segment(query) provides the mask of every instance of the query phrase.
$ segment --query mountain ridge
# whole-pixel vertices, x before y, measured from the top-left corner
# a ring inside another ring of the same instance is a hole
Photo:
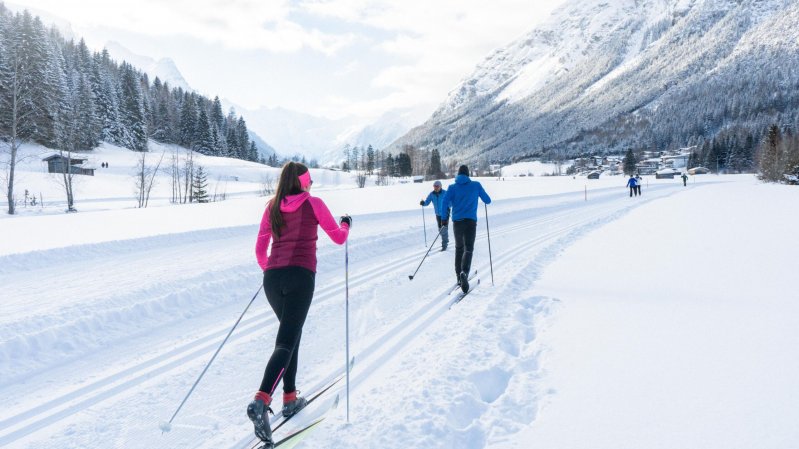
[[[425,123],[411,130],[389,147],[396,151],[406,144],[425,149],[439,148],[445,158],[503,160],[532,155],[550,155],[554,152],[573,155],[588,151],[615,152],[628,147],[666,148],[684,144],[691,138],[709,138],[731,124],[762,126],[764,107],[759,97],[780,84],[783,101],[765,106],[772,118],[787,115],[790,122],[796,122],[797,97],[787,86],[797,84],[797,70],[780,71],[772,80],[762,75],[778,65],[771,54],[765,56],[761,47],[780,53],[784,67],[799,68],[795,50],[799,36],[790,23],[799,13],[799,6],[787,0],[744,1],[732,0],[617,0],[598,3],[584,1],[567,4],[556,10],[548,21],[510,44],[491,53],[456,87]],[[691,117],[676,117],[679,105],[685,106]],[[721,100],[715,92],[733,92]],[[750,82],[746,86],[735,80],[742,77]],[[763,71],[742,70],[753,65]],[[707,86],[718,86],[719,91],[707,90]]]

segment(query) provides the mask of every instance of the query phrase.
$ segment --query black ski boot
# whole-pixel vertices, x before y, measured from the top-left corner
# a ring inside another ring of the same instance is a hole
[[[273,412],[266,402],[261,397],[257,395],[255,400],[250,403],[247,409],[247,414],[254,426],[254,432],[257,438],[258,438],[264,443],[263,448],[266,449],[270,449],[274,448],[274,441],[272,437],[272,433],[268,414],[272,414]]]
[[[288,418],[296,414],[304,408],[307,404],[307,400],[303,397],[298,397],[296,390],[295,392],[288,394],[284,394],[284,398],[282,412],[283,417]]]
[[[459,276],[459,283],[461,288],[464,293],[467,293],[469,290],[469,285],[468,276],[465,272],[461,272]]]

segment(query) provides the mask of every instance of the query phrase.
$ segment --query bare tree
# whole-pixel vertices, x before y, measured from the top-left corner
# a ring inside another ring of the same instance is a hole
[[[193,202],[193,194],[192,183],[195,175],[194,162],[194,151],[188,147],[185,162],[183,169],[184,185],[183,198],[182,202]]]
[[[223,184],[222,180],[222,176],[220,174],[217,178],[217,181],[214,186],[214,192],[211,200],[212,202],[223,201],[226,199],[226,192],[227,180],[225,180]],[[220,193],[220,184],[222,188]]]
[[[180,151],[178,146],[174,144],[170,162],[169,172],[171,179],[171,201],[173,204],[182,203],[181,176]]]
[[[135,179],[135,191],[137,196],[138,208],[145,208],[148,206],[150,194],[155,182],[155,177],[159,170],[166,152],[162,152],[157,164],[155,166],[147,165],[146,160],[147,152],[141,152],[136,168]]]
[[[261,188],[259,192],[260,196],[269,196],[273,194],[275,190],[276,179],[274,175],[270,170],[265,173],[261,175]]]
[[[7,84],[3,86],[5,92],[0,92],[0,122],[0,143],[4,143],[7,147],[8,161],[3,161],[6,169],[4,179],[7,184],[8,214],[15,214],[14,184],[16,167],[18,160],[18,152],[23,139],[28,136],[36,111],[33,105],[33,99],[39,88],[40,83],[32,82],[31,64],[26,61],[29,57],[24,50],[24,45],[14,45],[7,48],[7,61],[8,73],[2,73]]]

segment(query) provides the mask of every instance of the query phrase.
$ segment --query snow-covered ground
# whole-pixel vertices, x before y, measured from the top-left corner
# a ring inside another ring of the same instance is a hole
[[[623,178],[519,177],[480,180],[495,201],[488,207],[493,281],[482,205],[474,262],[481,284],[462,302],[452,307],[453,251],[432,253],[412,282],[408,279],[426,251],[418,200],[430,191],[430,183],[358,188],[340,172],[314,171],[314,193],[325,200],[334,214],[351,213],[355,220],[349,243],[350,354],[356,358],[350,384],[349,425],[343,401],[303,446],[321,448],[648,447],[798,447],[799,359],[799,307],[792,279],[796,255],[796,188],[760,184],[750,176],[703,176],[689,181],[648,179],[640,198],[629,198]],[[251,425],[243,412],[261,379],[277,325],[261,293],[174,422],[172,431],[163,435],[157,424],[169,418],[260,285],[261,276],[252,251],[266,198],[255,196],[264,168],[237,162],[241,194],[218,203],[167,206],[168,190],[158,208],[136,209],[119,182],[129,175],[119,150],[107,147],[103,158],[120,179],[85,181],[76,214],[28,213],[0,220],[0,283],[3,287],[0,321],[0,448],[251,448]],[[320,236],[317,288],[300,351],[299,388],[307,393],[342,372],[345,361],[344,249]],[[425,209],[428,241],[432,241],[434,216]],[[30,166],[28,180],[48,177]]]

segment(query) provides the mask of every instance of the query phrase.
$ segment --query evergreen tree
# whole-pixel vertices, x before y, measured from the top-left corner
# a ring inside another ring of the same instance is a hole
[[[441,163],[439,151],[437,149],[433,149],[431,152],[430,166],[428,174],[433,176],[437,178],[443,178],[444,175],[441,169]]]
[[[250,161],[257,162],[259,159],[259,154],[258,149],[254,141],[251,141],[249,150],[248,155],[248,160]]]
[[[637,161],[632,149],[633,148],[628,148],[628,149],[622,163],[623,167],[624,174],[628,175],[632,175],[636,173]]]
[[[780,149],[782,138],[781,132],[778,125],[774,124],[769,127],[767,135],[759,149],[759,154],[758,158],[760,175],[761,179],[768,181],[777,181],[781,180],[782,176],[785,172],[781,160]]]
[[[392,177],[397,176],[395,160],[390,151],[385,159],[384,166],[386,175]]]
[[[369,175],[373,174],[375,167],[375,151],[371,145],[369,145],[366,151],[366,170]]]
[[[209,202],[208,194],[207,189],[207,175],[204,170],[203,166],[198,166],[193,178],[192,187],[192,194],[193,200],[199,203],[205,203]]]
[[[134,68],[125,62],[121,68],[122,77],[120,87],[122,101],[120,110],[122,122],[129,136],[129,141],[127,147],[135,151],[147,151],[147,135],[145,114],[144,112],[142,94],[139,79]]]
[[[240,115],[236,123],[236,139],[237,143],[236,150],[236,157],[242,159],[248,159],[249,150],[250,146],[249,136],[247,127],[243,117]]]
[[[397,157],[395,162],[396,166],[396,170],[399,176],[412,176],[412,168],[411,157],[406,153],[400,153]]]
[[[205,109],[201,108],[196,126],[195,148],[199,153],[207,155],[213,155],[215,152],[215,147],[211,132],[209,121]]]
[[[188,92],[184,94],[180,116],[179,135],[178,144],[184,147],[194,149],[196,132],[196,126],[198,119],[197,109],[194,96]]]
[[[226,130],[225,134],[226,148],[227,153],[225,155],[229,157],[240,157],[239,151],[241,147],[238,134],[236,131],[236,123],[235,112],[233,108],[231,108],[226,118],[225,125]]]

